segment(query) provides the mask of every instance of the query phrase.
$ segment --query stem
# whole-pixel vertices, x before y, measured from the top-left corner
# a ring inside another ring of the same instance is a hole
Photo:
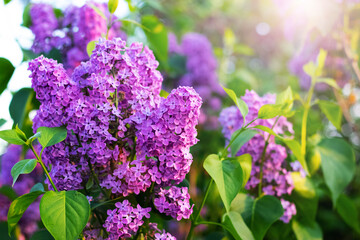
[[[245,127],[241,128],[241,129],[235,137],[230,140],[229,144],[225,147],[221,154],[221,156],[225,156],[227,152],[227,150],[233,143],[240,134],[247,129],[247,127],[255,121],[259,119],[257,118],[254,119],[248,123]]]
[[[198,225],[197,221],[200,216],[201,211],[209,194],[210,191],[209,191],[211,187],[214,180],[212,179],[211,179],[207,187],[205,195],[201,203],[200,207],[196,216],[194,219],[195,220],[191,222],[191,225],[190,230],[188,234],[187,239],[188,240],[192,239],[193,232],[195,227]]]
[[[307,121],[309,112],[311,105],[311,101],[314,90],[315,85],[315,81],[316,80],[312,79],[312,83],[310,88],[309,91],[306,101],[304,105],[304,112],[302,120],[302,124],[301,139],[301,153],[305,158],[306,150],[306,143]]]
[[[48,178],[53,188],[57,193],[58,191],[51,177],[50,176],[48,171],[46,167],[42,161],[41,157],[39,157],[39,156],[32,145],[33,144],[30,144],[30,148],[33,152],[37,160],[40,164]]]
[[[263,167],[265,160],[266,152],[269,142],[271,135],[272,134],[269,134],[265,142],[265,145],[262,153],[260,165],[260,173],[259,180],[258,195],[260,197],[262,193],[262,187],[263,171]],[[281,116],[278,116],[275,121],[271,128],[272,131],[273,129],[277,123],[280,117]]]
[[[109,22],[107,28],[106,36],[106,40],[108,40],[109,31],[112,26],[112,22],[113,14],[111,14],[110,17]]]

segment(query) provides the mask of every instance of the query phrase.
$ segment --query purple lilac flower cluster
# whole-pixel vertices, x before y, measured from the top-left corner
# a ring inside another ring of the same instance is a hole
[[[129,46],[119,38],[111,40],[100,40],[96,45],[89,61],[81,63],[70,77],[61,64],[42,56],[30,62],[29,69],[31,71],[32,85],[41,104],[34,121],[34,130],[41,126],[54,127],[65,126],[69,132],[66,140],[53,146],[46,148],[42,156],[46,165],[53,164],[50,174],[59,190],[74,190],[83,188],[90,177],[97,176],[102,187],[115,197],[126,197],[132,194],[136,195],[150,190],[155,198],[163,188],[182,182],[189,171],[192,159],[189,148],[196,143],[196,127],[200,113],[201,99],[192,87],[181,87],[174,89],[166,99],[159,96],[163,77],[156,69],[159,65],[151,51],[140,43],[133,43]],[[171,201],[179,207],[171,209],[178,218],[189,218],[192,212],[186,188],[182,188],[180,196],[173,193]],[[113,230],[111,216],[105,228]],[[124,227],[116,232],[127,234],[130,230]],[[148,208],[152,199],[147,200]],[[136,233],[137,227],[131,228]],[[165,233],[158,232],[160,237]],[[126,213],[128,218],[133,215]],[[92,234],[92,228],[87,231]],[[122,204],[129,205],[128,201]],[[130,212],[135,210],[129,207]]]
[[[180,45],[178,43],[175,35],[171,33],[168,37],[169,39],[169,52],[170,56],[179,55],[185,57],[186,61],[185,65],[186,69],[183,74],[172,79],[168,79],[167,84],[173,87],[178,86],[193,86],[199,94],[206,104],[204,104],[201,114],[200,120],[200,124],[204,124],[210,128],[217,128],[218,121],[214,113],[218,113],[221,108],[221,102],[220,97],[223,96],[224,92],[218,82],[217,69],[217,64],[210,41],[204,35],[197,33],[188,33],[183,36]]]
[[[325,49],[328,53],[325,64],[323,75],[325,77],[329,77],[335,79],[339,85],[339,86],[343,87],[351,78],[351,73],[347,66],[347,60],[343,57],[338,55],[339,50],[337,42],[334,38],[329,35],[323,36],[318,31],[312,30],[308,35],[300,51],[295,55],[292,58],[289,62],[289,68],[292,73],[299,77],[300,81],[300,86],[304,89],[309,89],[311,82],[311,77],[304,72],[303,68],[308,62],[312,61],[316,62],[317,55],[319,54],[320,49]],[[317,84],[316,89],[320,91],[328,89],[325,84]]]
[[[23,157],[23,150],[22,146],[14,145],[9,145],[5,153],[1,156],[0,187],[7,186],[12,186],[13,180],[11,174],[11,170],[14,165],[19,161],[23,159],[30,159],[35,158],[31,151],[26,152]],[[20,229],[25,238],[29,238],[38,228],[37,222],[40,220],[39,202],[38,200],[33,203],[30,206],[25,212],[23,216],[19,222]],[[20,175],[13,187],[14,190],[17,195],[20,196],[24,194],[29,193],[30,189],[38,182],[41,181],[42,175],[42,168],[38,165],[32,173],[24,175]],[[6,196],[0,194],[0,221],[7,221],[7,215],[11,202],[11,200]]]
[[[105,17],[109,18],[110,14],[106,4],[90,2],[81,7],[70,6],[64,11],[63,16],[56,17],[52,5],[40,3],[31,5],[30,14],[32,23],[30,27],[35,36],[35,38],[32,49],[35,53],[48,53],[53,49],[57,49],[61,51],[64,67],[70,72],[83,61],[89,60],[86,48],[88,43],[94,40],[98,40],[102,35],[107,33],[107,20],[94,10],[93,6],[103,12]],[[109,40],[116,37],[126,38],[126,35],[120,29],[122,24],[113,16],[112,21],[113,21],[108,33]]]
[[[173,186],[167,190],[162,188],[157,194],[154,200],[154,205],[160,212],[177,219],[179,222],[182,218],[189,219],[192,212],[192,208],[189,202],[190,196],[186,187],[181,188]]]
[[[268,145],[266,150],[263,168],[262,191],[267,195],[272,195],[280,198],[282,204],[285,210],[284,214],[280,219],[287,224],[296,212],[295,204],[285,200],[284,196],[291,194],[294,187],[290,172],[294,171],[285,160],[287,156],[286,148],[276,143],[274,137],[270,136]],[[264,133],[263,136],[259,134],[255,135],[252,139],[243,146],[237,154],[240,155],[247,153],[252,156],[253,162],[250,178],[245,187],[251,193],[256,194],[260,181],[260,165],[262,154],[262,150],[265,146],[265,141],[268,137],[268,133]],[[220,115],[219,121],[223,127],[223,133],[227,142],[230,140],[232,133],[241,128],[243,124],[243,119],[241,114],[237,107],[233,106],[223,110]],[[261,97],[255,92],[247,90],[245,94],[242,98],[248,106],[249,112],[246,118],[246,122],[250,122],[256,118],[259,110],[264,104],[275,104],[276,96],[272,94],[267,94]],[[292,124],[284,117],[280,117],[276,123],[276,119],[259,119],[253,122],[250,126],[261,125],[271,128],[278,134],[283,134],[287,132],[293,133]]]

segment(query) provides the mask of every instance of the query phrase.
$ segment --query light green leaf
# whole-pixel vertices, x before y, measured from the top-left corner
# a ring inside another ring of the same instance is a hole
[[[344,221],[358,233],[360,233],[360,226],[358,216],[358,212],[355,203],[349,197],[344,194],[341,194],[338,199],[336,205],[336,209],[337,211]]]
[[[230,147],[231,149],[231,156],[236,156],[236,155],[244,144],[254,137],[257,133],[257,131],[249,129],[244,129],[246,130],[240,129],[239,129],[232,134],[230,141],[233,141]],[[235,137],[235,141],[234,139]]]
[[[316,67],[315,63],[311,61],[312,62],[309,62],[303,66],[303,68],[304,72],[312,78],[314,78],[316,74],[315,71],[316,73]]]
[[[290,112],[292,104],[292,102],[284,102],[286,103],[278,104],[266,104],[262,106],[259,110],[258,114],[258,118],[263,119],[270,119],[279,116],[287,116]]]
[[[237,159],[226,159],[222,161],[220,160],[218,155],[214,154],[208,156],[205,160],[203,165],[204,169],[208,172],[215,182],[219,191],[221,198],[227,211],[229,210],[232,201],[240,190],[242,185],[243,173],[241,166]]]
[[[290,112],[293,106],[293,102],[294,100],[292,92],[290,85],[287,89],[282,92],[278,94],[277,95],[275,104],[284,104],[289,108],[285,109],[285,112]]]
[[[242,176],[243,176],[242,184],[241,188],[243,188],[246,184],[250,177],[251,172],[252,168],[252,158],[250,154],[244,154],[235,158],[237,159],[237,160],[240,164],[241,168],[243,172]]]
[[[321,229],[317,223],[313,221],[304,221],[300,222],[300,221],[294,219],[292,222],[292,228],[296,236],[297,240],[322,240],[323,238]]]
[[[261,130],[275,136],[280,138],[281,139],[283,138],[277,134],[270,128],[266,126],[261,125],[257,125],[253,127],[251,128],[253,128]]]
[[[43,147],[43,148],[54,145],[66,139],[67,135],[67,131],[65,128],[61,127],[47,128],[49,127],[40,127],[37,129],[37,133],[40,133],[40,136],[38,138],[39,142]]]
[[[108,9],[111,14],[113,14],[116,10],[118,6],[118,0],[109,0],[108,3]]]
[[[167,98],[169,94],[169,93],[164,90],[161,90],[160,93],[160,97]]]
[[[236,240],[253,240],[255,239],[253,235],[248,227],[245,223],[241,216],[238,212],[231,211],[229,212],[224,214],[222,218],[222,222],[226,227],[226,228]]]
[[[331,78],[317,78],[316,81],[318,83],[325,83],[334,88],[338,90],[340,90],[340,88],[335,80]]]
[[[27,138],[25,134],[22,130],[21,131],[16,123],[15,130],[16,132],[21,139],[26,142],[27,140]]]
[[[339,130],[341,129],[342,111],[339,105],[333,102],[323,100],[319,100],[318,103],[321,110],[333,125]]]
[[[305,158],[304,157],[301,153],[301,146],[299,142],[295,140],[291,139],[285,139],[283,138],[282,140],[292,152],[297,160],[299,161],[307,175],[310,175]]]
[[[0,138],[6,141],[11,144],[20,145],[24,145],[25,143],[20,137],[16,131],[15,129],[11,130],[6,130],[0,131]]]
[[[31,203],[35,201],[37,197],[44,193],[39,191],[38,191],[30,193],[26,194],[25,194],[15,199],[11,204],[9,209],[7,218],[8,224],[8,230],[9,234],[13,231],[17,224],[20,219]]]
[[[168,55],[168,36],[166,27],[160,21],[156,16],[152,15],[146,15],[142,17],[141,23],[145,28],[149,30],[150,31],[144,31],[146,35],[151,48],[154,52],[157,57],[157,59],[161,61],[162,65],[167,63]]]
[[[92,54],[92,53],[95,48],[96,44],[98,41],[94,40],[92,41],[90,41],[87,45],[87,53],[90,58]]]
[[[11,174],[13,178],[13,186],[20,174],[28,174],[32,172],[35,168],[37,163],[37,160],[35,159],[25,159],[27,160],[22,160],[18,162],[13,166],[11,170]]]
[[[50,191],[45,193],[41,200],[40,205],[40,213],[41,219],[43,223],[46,228],[52,235],[56,240],[73,240],[78,239],[79,235],[87,224],[90,214],[90,206],[88,201],[86,197],[82,194],[76,191],[64,191],[58,192]]]
[[[224,90],[233,101],[236,105],[240,111],[242,115],[243,119],[243,126],[245,123],[245,119],[247,115],[249,110],[247,104],[240,98],[238,98],[233,90],[223,87]]]
[[[326,56],[327,58],[327,53],[324,49],[320,49],[319,53],[317,57],[317,63],[316,76],[321,76],[322,74],[323,69],[325,64]]]
[[[342,139],[336,138],[331,138],[329,139],[324,139],[319,143],[317,148],[320,153],[321,157],[321,167],[323,172],[326,185],[329,187],[332,197],[333,204],[336,205],[337,200],[340,195],[344,190],[346,186],[350,183],[355,173],[355,156],[354,152],[352,148],[347,142]]]

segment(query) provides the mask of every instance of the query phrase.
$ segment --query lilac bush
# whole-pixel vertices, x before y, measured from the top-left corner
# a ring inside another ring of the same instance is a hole
[[[288,201],[283,198],[291,194],[294,187],[291,176],[291,172],[301,169],[297,164],[295,166],[298,168],[294,169],[288,164],[286,159],[288,155],[286,148],[276,143],[275,138],[267,133],[257,134],[249,141],[243,145],[237,154],[239,156],[247,153],[252,156],[253,161],[250,178],[244,188],[253,196],[257,196],[259,187],[261,186],[261,191],[266,195],[272,195],[278,197],[281,201],[282,206],[285,210],[284,214],[280,219],[287,224],[296,212],[295,204]],[[223,109],[220,115],[219,120],[223,128],[223,133],[228,144],[232,134],[243,126],[243,118],[238,108],[234,106]],[[242,99],[248,106],[249,112],[246,118],[246,122],[250,122],[257,118],[259,109],[266,104],[275,104],[276,96],[272,94],[267,94],[261,97],[255,92],[247,90]],[[276,134],[294,133],[292,125],[284,116],[277,118],[267,119],[259,119],[250,124],[249,127],[259,125],[265,126],[272,129]],[[263,151],[266,145],[265,159],[261,168]],[[265,143],[267,138],[269,138],[268,144]],[[263,175],[261,179],[261,169]],[[260,180],[263,183],[260,185]]]

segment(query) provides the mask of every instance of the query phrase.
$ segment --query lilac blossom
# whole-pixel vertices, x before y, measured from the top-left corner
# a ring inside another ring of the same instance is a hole
[[[294,185],[291,176],[292,169],[286,161],[287,155],[287,151],[285,147],[275,143],[274,137],[270,136],[268,145],[266,149],[263,167],[262,192],[267,195],[272,195],[278,197],[283,203],[285,195],[291,195]],[[245,187],[251,194],[256,194],[260,181],[260,168],[262,156],[262,152],[265,146],[265,140],[269,135],[265,132],[263,136],[259,134],[255,135],[252,139],[242,146],[237,155],[241,155],[247,153],[252,156],[253,163],[250,177]],[[243,119],[241,114],[237,107],[230,107],[225,109],[221,112],[219,120],[223,128],[223,133],[228,143],[232,134],[243,126]],[[248,106],[249,112],[246,118],[246,122],[249,122],[256,118],[259,110],[264,104],[274,104],[277,96],[270,94],[265,95],[262,97],[258,96],[254,91],[247,91],[242,98]],[[271,128],[278,134],[283,134],[287,132],[293,133],[292,124],[285,119],[282,115],[276,123],[276,119],[259,119],[253,122],[250,126],[261,125]],[[286,223],[296,212],[295,205],[291,203],[287,204],[284,203],[285,213],[281,219]]]

